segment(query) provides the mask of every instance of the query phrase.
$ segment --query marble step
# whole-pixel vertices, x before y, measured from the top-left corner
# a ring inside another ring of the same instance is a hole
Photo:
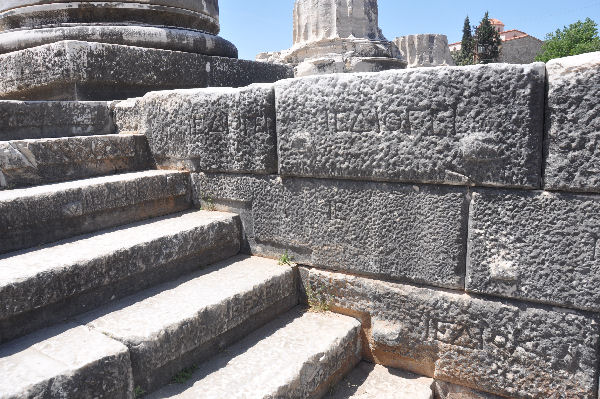
[[[238,254],[240,246],[240,222],[237,214],[203,211],[191,211],[140,222],[94,233],[36,248],[0,256],[0,318],[0,343],[71,316],[89,310],[100,305],[199,268]]]
[[[86,327],[68,323],[37,332],[0,347],[0,399],[44,399],[57,398],[82,399],[86,398],[107,399],[133,399],[133,389],[129,354],[126,346]]]
[[[290,267],[280,265],[274,260],[240,255],[219,263],[175,281],[155,287],[96,310],[77,319],[89,327],[126,345],[130,353],[135,387],[150,392],[168,383],[182,370],[199,363],[281,314],[286,312],[298,304],[297,289],[294,270]]]
[[[237,399],[248,398],[258,399],[263,398],[319,398],[347,372],[357,364],[360,358],[360,324],[356,319],[332,313],[312,313],[296,308],[273,321],[199,366],[188,381],[180,384],[171,384],[148,396],[153,399],[176,398],[214,399],[219,398]]]
[[[189,176],[186,172],[172,171],[148,170],[86,179],[20,189],[0,191],[0,253],[5,253],[107,228],[180,211],[187,209],[191,206]]]
[[[434,380],[431,378],[420,376],[400,370],[386,367],[365,362],[361,362],[337,385],[330,390],[324,399],[434,399]]]
[[[0,189],[11,189],[87,178],[118,173],[148,169],[152,166],[146,137],[142,135],[113,135],[106,135],[86,136],[5,141],[0,141]]]

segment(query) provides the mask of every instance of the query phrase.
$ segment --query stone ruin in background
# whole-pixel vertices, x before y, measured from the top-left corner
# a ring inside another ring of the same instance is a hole
[[[45,0],[2,0],[0,7],[0,64],[4,66],[0,71],[0,99],[85,100],[111,100],[138,96],[152,90],[215,86],[239,87],[258,82],[271,82],[290,76],[289,69],[279,65],[270,65],[237,59],[238,51],[234,45],[218,35],[220,29],[218,0],[157,0],[106,2],[59,0],[52,2]]]
[[[293,35],[293,47],[287,50],[258,54],[255,60],[269,63],[290,65],[294,67],[296,76],[301,76],[330,73],[361,72],[373,72],[411,67],[454,65],[448,49],[447,37],[440,35],[414,35],[402,37],[389,41],[385,38],[378,24],[378,7],[377,0],[296,0],[294,8]]]

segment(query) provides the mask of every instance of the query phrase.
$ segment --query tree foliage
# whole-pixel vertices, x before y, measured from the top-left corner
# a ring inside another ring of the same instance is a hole
[[[578,21],[553,33],[548,34],[545,42],[540,53],[535,60],[546,62],[552,59],[564,57],[597,51],[600,51],[600,38],[598,35],[598,25],[588,17],[584,22]]]
[[[476,50],[476,58],[478,62],[486,64],[489,63],[497,62],[499,57],[502,41],[499,32],[491,23],[488,11],[485,15],[480,24],[476,29],[475,40]]]
[[[474,39],[472,33],[472,29],[470,23],[469,17],[467,16],[464,22],[463,30],[463,34],[461,44],[461,49],[458,55],[457,65],[470,65],[474,63]]]

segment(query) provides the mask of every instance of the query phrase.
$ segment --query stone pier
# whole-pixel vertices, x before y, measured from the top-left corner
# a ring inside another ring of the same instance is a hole
[[[271,82],[290,76],[290,70],[282,66],[261,64],[237,59],[237,47],[218,35],[220,29],[218,0],[153,0],[108,2],[58,0],[51,2],[44,0],[7,0],[0,7],[0,98],[22,100],[110,100],[142,95],[151,90],[216,86],[242,86],[257,82]]]
[[[378,11],[377,0],[296,0],[294,8],[294,43],[292,48],[278,52],[257,54],[256,60],[271,63],[293,65],[297,76],[342,72],[370,72],[404,68],[406,64],[395,45],[384,37],[378,25]]]

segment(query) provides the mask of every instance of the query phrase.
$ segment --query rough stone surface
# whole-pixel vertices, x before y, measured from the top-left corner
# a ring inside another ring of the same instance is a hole
[[[0,253],[4,253],[106,228],[179,211],[190,208],[189,177],[187,173],[172,171],[157,171],[154,170],[99,177],[36,187],[0,191]]]
[[[243,175],[192,174],[195,201],[210,200],[219,209],[240,213],[250,251],[255,254],[278,257],[287,249],[297,262],[332,269],[453,288],[463,288],[466,239],[467,200],[465,190],[452,187],[413,186],[394,184],[307,179],[284,179]]]
[[[66,40],[74,40],[124,45],[186,52],[225,57],[237,58],[238,54],[237,48],[230,42],[218,36],[199,31],[152,26],[100,25],[84,25],[82,26],[64,26],[12,31],[0,33],[0,53],[6,53]]]
[[[418,376],[407,372],[365,362],[361,362],[325,398],[328,399],[392,399],[396,398],[405,399],[433,399],[433,392],[432,388],[434,381],[430,378]]]
[[[535,62],[536,56],[540,54],[544,41],[529,35],[525,36],[517,37],[512,39],[504,40],[502,44],[498,62],[502,63],[517,64],[526,64]]]
[[[40,1],[36,3],[6,5],[0,6],[0,31],[23,28],[33,28],[64,24],[112,23],[164,26],[172,26],[203,31],[214,34],[219,32],[218,0],[205,0],[198,2],[187,1],[188,6],[180,7],[182,2],[178,0],[107,1],[85,0],[63,0],[61,1]]]
[[[292,71],[289,67],[221,57],[215,57],[189,53],[110,44],[75,41],[63,41],[0,55],[0,64],[5,65],[0,71],[0,98],[6,99],[83,100],[113,100],[140,96],[152,90],[198,87],[240,87],[255,83],[268,83],[292,76]]]
[[[558,190],[600,192],[600,148],[597,143],[600,138],[600,114],[598,110],[598,98],[600,98],[600,52],[552,60],[547,64],[548,82],[548,95],[546,113],[546,141],[545,145],[546,159],[544,180],[546,189]]]
[[[130,350],[134,380],[134,384],[149,392],[171,381],[174,375],[192,364],[198,364],[208,357],[204,352],[211,354],[223,349],[235,340],[227,334],[241,325],[242,331],[236,332],[236,338],[240,338],[261,325],[255,320],[270,320],[296,306],[298,302],[296,281],[292,267],[278,265],[277,261],[253,257],[239,256],[213,266],[180,280],[155,287],[98,310],[83,318],[88,326],[125,344]]]
[[[201,365],[190,381],[182,385],[170,385],[150,396],[149,399],[168,398],[204,398],[208,399],[219,398],[241,399],[246,398],[319,398],[359,361],[360,343],[359,333],[360,323],[353,318],[329,313],[303,313],[299,310],[293,310],[228,348],[225,352]]]
[[[0,142],[0,189],[20,187],[72,180],[117,173],[139,170],[147,168],[151,165],[147,142],[145,137],[141,135],[107,135],[101,136],[77,137]]]
[[[215,88],[154,92],[134,101],[125,101],[114,106],[117,126],[125,130],[136,129],[140,133],[146,135],[154,158],[160,167],[179,168],[194,171],[256,173],[263,174],[277,172],[277,158],[275,122],[275,97],[273,85],[252,85],[241,89],[223,88]],[[131,127],[131,115],[137,115],[138,121],[135,127]]]
[[[461,386],[441,381],[435,381],[434,386],[435,394],[437,399],[501,399],[503,398],[492,394],[486,393]]]
[[[597,288],[600,283],[600,271],[597,266],[600,245],[597,227],[600,223],[600,196],[562,194],[546,192],[529,192],[482,190],[473,194],[469,219],[469,235],[466,288],[470,291],[530,300],[600,312],[600,293]]]
[[[396,38],[394,42],[398,47],[403,58],[406,60],[408,68],[423,67],[448,66],[456,65],[452,58],[448,45],[448,41],[446,35],[436,34],[419,34],[417,35],[410,35]]]
[[[277,117],[279,172],[284,175],[455,184],[526,187],[535,188],[540,186],[544,91],[544,65],[539,63],[527,66],[491,65],[468,67],[434,68],[384,72],[377,74],[358,74],[319,76],[282,81],[275,85]]]
[[[482,299],[461,293],[402,285],[312,269],[300,268],[304,284],[310,284],[312,291],[322,293],[322,299],[330,304],[333,310],[358,317],[362,320],[363,332],[365,337],[364,356],[381,364],[401,368],[449,382],[512,398],[597,398],[598,324],[595,316],[556,308],[538,307],[516,302]]]
[[[69,102],[65,101],[53,102],[42,102],[0,101],[0,141],[45,138],[53,138],[75,136],[100,135],[114,133],[115,126],[112,120],[107,102]]]
[[[0,309],[0,342],[28,332],[40,325],[87,310],[92,307],[198,268],[227,258],[239,253],[239,222],[237,216],[218,212],[198,211],[171,216],[125,226],[30,250],[0,257],[0,302],[4,305]]]
[[[0,347],[0,396],[4,399],[43,399],[68,398],[128,399],[133,397],[132,375],[127,347],[96,332],[91,331],[84,327],[71,324],[63,324],[31,335],[4,345]]]

